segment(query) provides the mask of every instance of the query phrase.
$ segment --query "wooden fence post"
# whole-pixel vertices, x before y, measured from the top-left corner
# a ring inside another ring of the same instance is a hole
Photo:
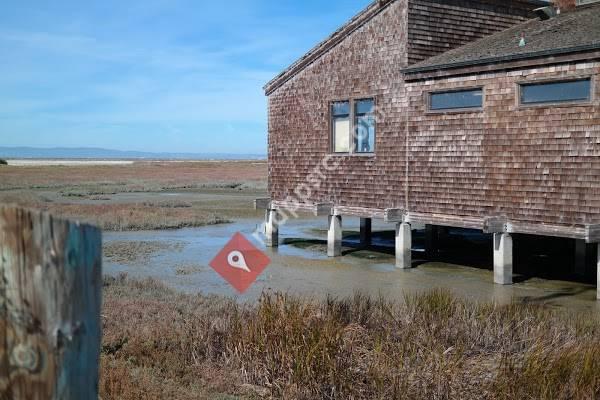
[[[0,399],[60,399],[67,400],[98,398],[98,378],[101,337],[101,323],[100,319],[102,280],[101,265],[101,232],[96,228],[55,218],[46,213],[0,206]]]

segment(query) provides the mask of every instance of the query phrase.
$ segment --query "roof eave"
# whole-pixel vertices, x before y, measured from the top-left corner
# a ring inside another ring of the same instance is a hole
[[[417,72],[404,75],[405,81],[409,82],[465,76],[469,76],[490,73],[496,73],[502,71],[507,71],[522,70],[535,67],[575,63],[588,62],[600,60],[600,48],[596,50],[558,54],[541,57],[531,58],[508,61],[500,63],[493,63],[474,65],[442,70],[436,70],[424,72]]]
[[[352,33],[361,27],[370,20],[384,10],[397,0],[375,0],[356,15],[349,21],[291,65],[266,84],[263,88],[267,96],[293,77],[341,42]]]
[[[554,49],[514,55],[495,57],[491,57],[477,60],[473,60],[451,63],[431,65],[420,67],[410,67],[402,69],[401,72],[407,75],[456,69],[460,68],[484,65],[499,63],[498,64],[516,61],[539,58],[581,52],[592,51],[600,49],[600,43],[578,46],[566,48]]]

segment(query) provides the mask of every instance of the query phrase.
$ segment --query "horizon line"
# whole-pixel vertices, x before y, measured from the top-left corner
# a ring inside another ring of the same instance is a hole
[[[83,151],[87,150],[112,152],[119,153],[131,153],[154,154],[158,155],[162,154],[199,156],[220,155],[227,155],[232,156],[236,155],[243,156],[267,156],[267,152],[261,153],[245,153],[221,151],[209,151],[205,152],[199,151],[183,151],[171,150],[159,151],[149,150],[127,149],[122,149],[88,146],[57,146],[53,147],[35,146],[27,146],[0,146],[0,149],[5,150],[22,150],[45,151]]]

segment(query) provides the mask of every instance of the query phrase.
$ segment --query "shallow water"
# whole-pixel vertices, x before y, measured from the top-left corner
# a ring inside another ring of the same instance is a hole
[[[393,239],[388,235],[375,236],[376,251],[345,248],[344,256],[332,259],[325,255],[325,238],[326,218],[294,220],[282,227],[280,233],[281,246],[277,249],[267,249],[257,244],[271,258],[271,263],[246,294],[238,295],[208,264],[236,232],[244,233],[249,240],[260,220],[244,220],[231,224],[167,231],[104,233],[105,245],[117,242],[161,242],[166,243],[149,256],[122,262],[104,261],[104,273],[115,275],[124,272],[135,278],[155,278],[182,292],[225,295],[234,297],[241,301],[254,301],[264,291],[283,291],[320,298],[327,295],[343,297],[359,291],[375,296],[380,294],[389,298],[402,299],[404,295],[436,288],[445,288],[458,295],[479,301],[493,300],[504,303],[515,300],[545,303],[553,306],[598,310],[600,306],[595,300],[596,290],[594,285],[536,278],[525,279],[511,286],[494,285],[492,272],[482,260],[479,268],[433,262],[419,261],[422,250],[417,234],[413,258],[418,266],[411,270],[398,270],[394,268]],[[344,219],[345,228],[358,228],[358,219]],[[392,225],[374,223],[374,230],[393,229]],[[351,245],[358,240],[354,234],[344,244]],[[481,239],[476,236],[464,239],[474,242]]]

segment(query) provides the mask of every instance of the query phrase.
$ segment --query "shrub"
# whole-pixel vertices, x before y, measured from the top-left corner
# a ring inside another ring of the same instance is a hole
[[[8,165],[8,162],[5,160],[4,159],[0,159],[0,165]]]

